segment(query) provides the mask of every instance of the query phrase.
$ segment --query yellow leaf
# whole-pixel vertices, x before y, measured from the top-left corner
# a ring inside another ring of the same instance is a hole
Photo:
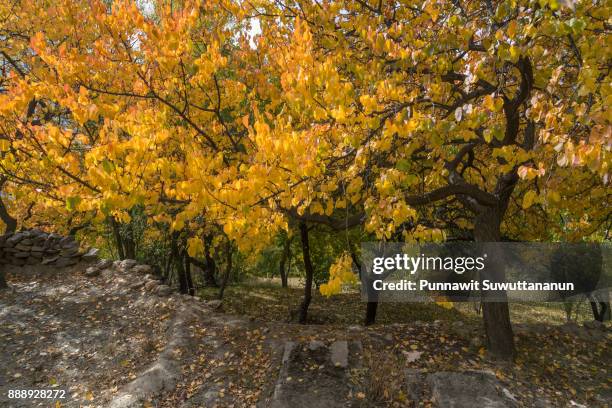
[[[516,20],[512,20],[508,25],[507,29],[507,33],[509,37],[509,38],[513,39],[515,36],[516,35],[518,26]]]
[[[527,209],[531,207],[533,205],[534,201],[537,196],[536,192],[532,190],[529,190],[525,195],[523,199],[522,206],[523,209]]]
[[[190,257],[195,257],[199,255],[204,253],[204,246],[202,241],[201,238],[197,237],[193,237],[188,239],[188,248],[187,250]]]
[[[8,151],[10,148],[10,141],[6,139],[0,139],[0,151]]]
[[[431,16],[431,21],[433,21],[435,23],[438,18],[438,17],[440,14],[440,10],[439,10],[431,3],[430,3],[425,7],[425,11]]]

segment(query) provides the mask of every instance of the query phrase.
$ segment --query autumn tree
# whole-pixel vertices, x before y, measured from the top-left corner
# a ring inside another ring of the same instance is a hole
[[[584,178],[610,202],[605,190],[609,175],[610,125],[606,101],[609,96],[607,6],[598,2],[575,3],[502,1],[498,2],[447,2],[421,1],[402,3],[340,1],[323,3],[291,2],[279,6],[259,2],[251,12],[263,21],[261,43],[270,56],[269,76],[278,78],[261,95],[269,95],[269,120],[262,114],[252,133],[268,159],[285,173],[273,184],[283,186],[276,204],[303,220],[316,218],[325,221],[350,207],[350,220],[364,219],[366,229],[388,240],[398,228],[409,224],[406,239],[420,239],[442,231],[435,227],[438,213],[454,213],[453,224],[472,230],[475,241],[499,242],[510,212],[520,217],[537,202],[545,212],[562,206],[559,183],[563,179]],[[484,320],[490,351],[500,358],[510,358],[515,354],[507,303],[484,303]],[[597,206],[587,212],[587,223],[599,217],[606,207]],[[518,236],[526,237],[530,234],[522,228]]]
[[[37,221],[65,225],[69,219],[79,226],[111,221],[128,226],[135,208],[178,237],[174,253],[180,258],[206,256],[207,227],[219,228],[231,249],[256,253],[292,221],[298,225],[304,255],[310,252],[308,226],[322,224],[338,232],[359,227],[378,239],[443,240],[449,231],[468,230],[475,241],[498,241],[508,233],[522,239],[544,239],[543,224],[536,220],[540,210],[547,220],[560,214],[572,225],[572,239],[600,233],[609,205],[610,130],[609,117],[609,6],[601,2],[514,1],[474,2],[420,0],[404,2],[331,1],[323,2],[155,1],[139,8],[138,2],[62,0],[55,3],[13,0],[0,5],[0,54],[3,67],[0,100],[2,171],[17,220],[34,213]],[[492,354],[511,359],[514,347],[507,303],[484,304],[484,322]],[[339,259],[327,290],[338,288],[352,264],[346,254]],[[597,192],[594,206],[575,204],[590,192]],[[304,256],[305,269],[314,269],[314,260]],[[258,22],[262,33],[254,36],[254,21]]]

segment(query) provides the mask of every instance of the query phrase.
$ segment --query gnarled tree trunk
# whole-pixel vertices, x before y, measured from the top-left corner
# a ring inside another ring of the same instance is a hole
[[[488,349],[492,356],[497,359],[510,360],[514,359],[516,353],[513,332],[510,319],[508,302],[502,300],[507,298],[505,291],[487,292],[483,291],[483,317]],[[500,242],[500,230],[501,217],[498,210],[493,208],[484,208],[475,218],[474,237],[477,242]],[[504,264],[495,264],[499,257],[489,255],[487,264],[494,268],[490,278],[491,281],[502,281],[505,279]],[[487,301],[494,296],[496,301]]]
[[[4,234],[15,232],[17,227],[17,220],[10,215],[3,201],[1,193],[4,185],[7,181],[5,177],[1,177],[0,180],[0,218],[6,226]]]
[[[123,241],[121,236],[120,229],[119,225],[113,216],[109,217],[109,222],[111,226],[115,240],[116,248],[117,246],[118,256],[121,261],[122,260],[126,259]]]

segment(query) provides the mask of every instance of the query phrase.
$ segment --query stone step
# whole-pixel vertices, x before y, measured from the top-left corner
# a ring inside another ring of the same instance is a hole
[[[329,346],[320,341],[315,341],[299,343],[289,341],[284,344],[283,357],[270,407],[274,408],[341,407],[352,407],[356,402],[350,379],[350,369],[361,365],[361,342],[334,341]]]

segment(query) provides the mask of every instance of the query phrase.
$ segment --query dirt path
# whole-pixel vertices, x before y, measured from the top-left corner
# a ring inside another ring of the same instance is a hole
[[[148,365],[165,345],[167,326],[177,307],[171,298],[161,298],[129,289],[130,276],[107,270],[98,278],[86,278],[78,272],[84,268],[74,268],[61,274],[53,273],[9,282],[13,289],[0,293],[0,407],[13,407],[50,406],[49,401],[41,399],[34,400],[7,399],[9,389],[47,389],[67,391],[65,399],[60,401],[64,407],[100,406],[109,401],[122,385]]]

